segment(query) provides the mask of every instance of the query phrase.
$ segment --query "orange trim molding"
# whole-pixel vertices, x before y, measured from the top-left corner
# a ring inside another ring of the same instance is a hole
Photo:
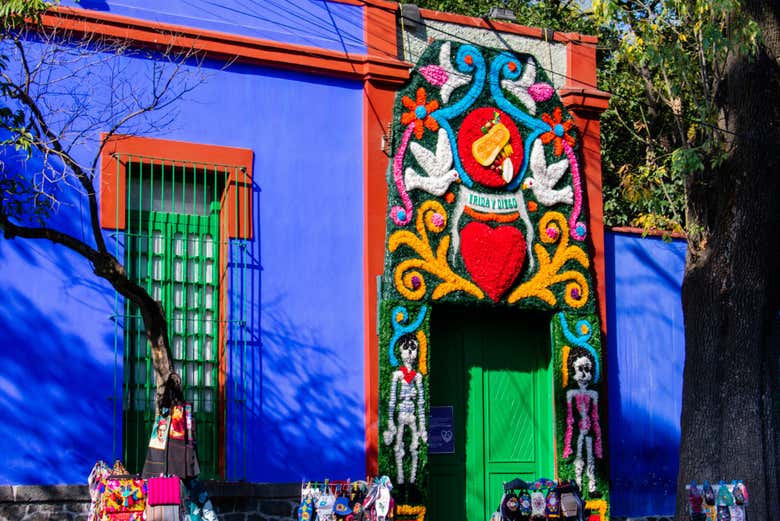
[[[365,446],[367,475],[376,475],[378,467],[378,408],[379,398],[378,363],[379,341],[376,330],[377,318],[377,277],[382,275],[384,267],[385,235],[388,196],[385,174],[390,159],[381,150],[386,125],[392,121],[393,101],[399,84],[368,77],[364,82],[363,97],[363,126],[364,130],[363,153],[364,173],[363,177],[364,233],[363,247],[364,333]],[[364,15],[365,42],[370,53],[393,54],[397,53],[395,11],[398,5],[380,0],[367,0]]]
[[[559,90],[559,96],[567,109],[581,112],[586,111],[594,112],[599,115],[608,108],[611,95],[606,92],[593,88],[564,87]]]
[[[606,313],[606,273],[605,269],[602,180],[599,115],[608,107],[610,94],[596,89],[596,39],[586,41],[568,41],[567,46],[567,76],[566,85],[558,92],[564,105],[572,114],[581,136],[581,155],[583,162],[585,190],[589,217],[588,227],[590,239],[593,249],[593,265],[599,314],[602,331],[606,339],[607,328]]]
[[[106,143],[101,152],[100,199],[100,215],[101,227],[105,229],[122,230],[126,229],[126,199],[127,181],[124,165],[117,160],[117,156],[126,155],[162,158],[174,164],[188,165],[193,163],[214,164],[220,167],[235,167],[229,173],[228,181],[221,197],[220,221],[225,223],[229,238],[252,239],[252,180],[253,150],[132,136],[114,135]]]
[[[541,28],[530,27],[516,24],[482,18],[478,18],[426,9],[420,9],[421,16],[425,19],[463,26],[480,28],[539,39],[545,40],[545,30]],[[553,31],[551,41],[559,43],[581,42],[595,45],[597,41],[597,37],[575,33],[565,33]]]
[[[153,22],[112,14],[68,7],[55,7],[42,16],[42,22],[45,27],[63,30],[75,35],[99,36],[132,41],[140,47],[162,50],[193,51],[211,58],[236,61],[244,63],[353,79],[373,79],[398,84],[405,82],[409,78],[410,65],[396,58],[395,52],[383,54],[353,54],[307,46],[291,44],[165,23]]]

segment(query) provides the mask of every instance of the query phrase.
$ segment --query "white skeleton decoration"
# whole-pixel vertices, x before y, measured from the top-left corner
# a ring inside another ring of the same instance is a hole
[[[413,333],[407,333],[400,337],[396,343],[400,350],[402,364],[399,369],[393,372],[388,407],[388,421],[387,428],[383,434],[385,444],[390,445],[394,443],[394,449],[397,472],[396,483],[401,484],[405,483],[405,478],[403,465],[406,452],[404,444],[404,433],[407,428],[411,434],[411,442],[409,448],[411,455],[411,468],[409,474],[409,483],[415,483],[418,461],[419,441],[427,442],[427,433],[425,421],[425,410],[423,376],[416,369],[419,352],[419,342]]]
[[[582,482],[583,470],[587,471],[588,485],[588,491],[592,496],[596,491],[596,485],[594,453],[597,458],[602,459],[602,443],[598,412],[598,392],[587,389],[593,379],[593,363],[588,355],[581,355],[574,359],[572,366],[574,373],[573,379],[579,387],[566,392],[567,405],[567,425],[564,443],[563,458],[567,458],[573,453],[571,444],[574,424],[574,408],[577,412],[578,422],[576,452],[574,462],[576,482],[582,491]],[[583,447],[586,453],[583,456]]]

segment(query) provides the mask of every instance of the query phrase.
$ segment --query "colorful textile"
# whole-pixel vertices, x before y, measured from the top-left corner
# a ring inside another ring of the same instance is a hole
[[[181,501],[180,479],[174,476],[172,477],[166,477],[150,478],[148,481],[148,503],[153,506],[160,505],[179,505]]]
[[[100,496],[97,519],[101,521],[113,521],[119,519],[142,520],[145,507],[147,491],[145,480],[138,478],[126,478],[108,477],[99,484],[98,489]],[[118,516],[114,514],[134,514],[130,516]]]

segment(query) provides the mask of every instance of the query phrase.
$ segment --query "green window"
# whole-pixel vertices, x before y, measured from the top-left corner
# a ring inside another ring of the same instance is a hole
[[[130,277],[145,287],[164,307],[168,324],[168,332],[175,369],[182,377],[186,399],[193,404],[202,478],[218,477],[220,414],[222,410],[219,403],[220,323],[219,309],[220,231],[219,201],[225,181],[196,166],[178,167],[161,164],[127,162],[128,191],[125,260]],[[139,472],[142,468],[155,414],[155,378],[142,319],[136,306],[128,301],[125,312],[124,397],[123,417],[124,460],[130,472]]]

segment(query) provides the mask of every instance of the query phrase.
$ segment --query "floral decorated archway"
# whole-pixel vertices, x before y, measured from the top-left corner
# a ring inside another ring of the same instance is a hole
[[[582,173],[578,162],[578,130],[534,56],[451,41],[435,41],[429,45],[412,72],[410,83],[396,96],[393,121],[393,154],[388,171],[389,195],[386,250],[380,312],[379,473],[388,475],[396,486],[397,513],[401,519],[424,519],[428,489],[427,432],[430,349],[429,320],[437,302],[549,310],[553,322],[538,325],[552,330],[556,436],[556,479],[577,480],[592,512],[605,518],[608,498],[602,408],[598,398],[603,382],[600,329],[590,268]]]

